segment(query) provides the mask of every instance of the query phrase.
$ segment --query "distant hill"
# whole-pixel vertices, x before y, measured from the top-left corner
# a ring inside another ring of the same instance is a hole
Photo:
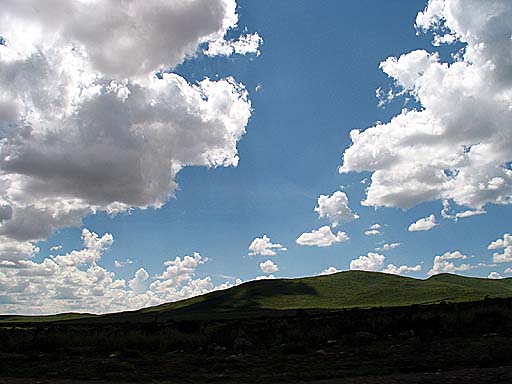
[[[35,321],[73,320],[110,322],[125,321],[157,321],[169,319],[195,319],[238,318],[282,314],[286,311],[307,310],[335,310],[358,307],[363,308],[401,306],[415,304],[431,304],[443,301],[452,302],[459,302],[480,300],[489,297],[512,297],[512,278],[497,280],[465,277],[451,274],[439,274],[424,280],[376,272],[356,271],[347,271],[330,275],[292,279],[261,280],[248,282],[226,290],[212,292],[204,295],[180,301],[138,310],[98,316],[67,314],[45,317],[33,317]],[[4,316],[0,321],[32,321],[28,318]]]

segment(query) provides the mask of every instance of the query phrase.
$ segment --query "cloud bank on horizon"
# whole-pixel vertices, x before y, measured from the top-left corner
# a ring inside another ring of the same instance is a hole
[[[43,314],[73,311],[83,311],[93,313],[102,313],[135,309],[187,298],[216,290],[228,288],[241,283],[240,279],[215,285],[210,276],[196,277],[196,269],[209,260],[196,252],[191,256],[178,257],[163,263],[164,270],[160,275],[152,276],[143,268],[139,268],[130,281],[116,278],[115,274],[97,264],[104,254],[108,252],[114,241],[113,235],[107,233],[100,237],[95,233],[83,228],[82,237],[84,248],[61,255],[46,258],[40,263],[29,260],[21,260],[17,262],[7,261],[0,261],[0,302],[3,306],[3,313],[36,314]]]

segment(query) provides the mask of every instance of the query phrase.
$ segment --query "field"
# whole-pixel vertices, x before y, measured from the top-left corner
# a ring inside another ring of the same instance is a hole
[[[342,378],[347,383],[384,383],[401,382],[424,383],[487,383],[512,382],[512,279],[495,281],[440,274],[425,281],[369,272],[345,272],[334,275],[300,279],[252,282],[230,289],[183,301],[137,311],[99,316],[72,314],[35,318],[3,316],[0,325],[0,375],[0,383],[54,382],[102,381],[106,382],[221,383],[333,383]]]

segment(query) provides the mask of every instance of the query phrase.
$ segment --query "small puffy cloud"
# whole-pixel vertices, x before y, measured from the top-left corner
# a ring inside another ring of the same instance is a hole
[[[393,264],[388,264],[386,268],[382,270],[382,272],[390,274],[394,274],[399,275],[410,272],[420,272],[422,268],[421,269],[421,265],[411,266],[404,265],[398,266],[398,267]]]
[[[504,273],[509,274],[511,274],[512,273],[512,269],[510,266],[508,269],[507,267],[504,271]]]
[[[321,271],[318,275],[322,276],[323,275],[330,275],[336,273],[341,272],[341,270],[339,270],[333,266],[330,267]]]
[[[270,260],[268,260],[259,264],[260,268],[260,269],[263,273],[270,274],[277,272],[279,269],[277,265],[273,262]]]
[[[419,107],[413,111],[405,109],[388,122],[379,122],[363,131],[353,130],[350,135],[352,145],[344,151],[340,172],[372,172],[363,205],[408,208],[431,200],[451,200],[460,207],[472,208],[470,213],[463,213],[461,217],[483,212],[485,204],[512,204],[512,171],[507,165],[512,158],[512,147],[510,95],[512,91],[512,82],[510,56],[510,37],[512,33],[512,2],[501,0],[469,1],[432,0],[416,19],[417,31],[434,33],[434,44],[460,43],[445,47],[457,55],[455,60],[443,61],[444,54],[417,49],[398,57],[389,57],[380,64],[380,68],[394,81],[397,91],[390,95],[402,95],[413,98]],[[461,43],[464,49],[459,52]]]
[[[50,251],[60,251],[62,249],[62,245],[58,245],[50,247]]]
[[[327,219],[331,224],[334,227],[345,221],[351,221],[360,217],[349,208],[349,203],[347,195],[341,191],[336,191],[330,196],[324,195],[320,195],[317,201],[317,205],[314,210],[318,213],[319,217]]]
[[[134,263],[131,259],[127,259],[123,261],[117,260],[114,261],[114,266],[117,268],[121,268],[126,267],[126,266]]]
[[[360,256],[359,258],[355,259],[350,262],[350,269],[353,270],[377,271],[381,270],[384,265],[385,257],[384,255],[372,252],[369,252],[366,256],[364,255]]]
[[[214,41],[209,42],[208,47],[204,52],[204,54],[211,57],[216,56],[230,56],[234,54],[238,54],[242,55],[251,54],[260,55],[259,48],[263,42],[263,38],[257,33],[242,35],[236,39],[226,40],[222,38]]]
[[[491,271],[487,277],[489,279],[500,279],[504,278],[500,275],[501,274],[495,271],[492,271],[492,273]]]
[[[147,280],[149,279],[149,275],[147,271],[143,268],[139,268],[135,273],[135,274],[134,278],[129,281],[129,287],[137,294],[141,294],[147,291]]]
[[[270,238],[266,235],[263,235],[263,237],[254,239],[249,246],[249,255],[252,256],[260,255],[263,256],[275,256],[278,251],[285,251],[288,249],[277,243],[272,243]]]
[[[198,266],[205,263],[208,259],[201,256],[199,253],[195,252],[192,256],[187,255],[182,258],[177,257],[173,260],[166,261],[164,264],[167,268],[158,278],[167,280],[175,282],[177,286],[178,285],[185,281],[190,280],[193,276]]]
[[[392,249],[398,248],[401,244],[402,243],[386,243],[382,245],[382,246],[375,249],[377,251],[386,251]]]
[[[408,231],[412,232],[415,231],[428,231],[432,229],[434,227],[438,225],[436,222],[435,216],[436,215],[432,214],[431,215],[425,218],[418,219],[417,221],[413,223],[408,227]]]
[[[311,246],[326,247],[330,246],[335,243],[340,243],[345,242],[349,239],[348,235],[344,232],[339,231],[334,235],[329,226],[323,226],[317,230],[313,230],[312,232],[302,234],[296,239],[296,243],[300,245],[307,246]]]
[[[371,225],[369,229],[364,232],[366,236],[370,236],[379,235],[381,234],[380,229],[381,229],[381,225],[377,223],[372,225]]]
[[[466,260],[468,257],[459,251],[455,251],[453,252],[447,252],[439,256],[435,256],[433,265],[432,269],[428,271],[428,275],[433,275],[441,273],[452,273],[470,270],[472,266],[464,263],[459,265],[455,265],[455,263],[449,260],[455,260],[457,259],[462,260]]]
[[[493,262],[497,263],[501,263],[512,262],[512,235],[508,234],[504,234],[502,239],[498,239],[490,244],[489,243],[488,249],[493,250],[500,249],[504,249],[502,253],[496,252],[493,255]]]

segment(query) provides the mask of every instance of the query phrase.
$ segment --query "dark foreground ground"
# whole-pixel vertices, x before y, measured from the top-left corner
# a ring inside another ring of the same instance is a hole
[[[202,320],[186,319],[144,323],[98,323],[93,320],[50,323],[5,323],[0,325],[0,383],[48,383],[67,384],[84,382],[111,383],[139,382],[150,383],[357,383],[512,383],[512,299],[491,299],[480,302],[415,306],[392,308],[358,309],[332,312],[310,311],[281,312],[259,318],[220,320]]]

